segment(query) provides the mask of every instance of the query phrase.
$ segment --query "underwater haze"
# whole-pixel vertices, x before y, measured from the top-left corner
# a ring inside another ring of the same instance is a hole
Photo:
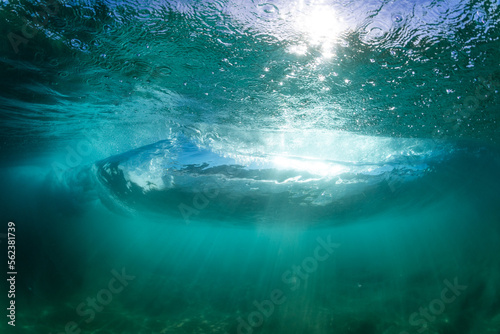
[[[3,272],[1,333],[91,334],[268,334],[500,334],[500,4],[498,0],[331,1],[285,0],[177,0],[0,0],[0,238]]]

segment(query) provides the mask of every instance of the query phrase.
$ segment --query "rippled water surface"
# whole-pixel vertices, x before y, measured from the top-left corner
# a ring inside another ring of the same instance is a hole
[[[128,1],[0,0],[0,185],[1,244],[7,253],[7,223],[16,223],[15,328],[4,315],[0,330],[10,333],[355,333],[359,334],[458,333],[500,333],[500,210],[500,152],[500,1],[414,1]],[[13,288],[4,282],[2,294]]]

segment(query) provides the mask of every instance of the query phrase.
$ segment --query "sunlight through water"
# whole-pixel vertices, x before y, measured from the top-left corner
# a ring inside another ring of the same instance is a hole
[[[0,0],[0,239],[10,272],[0,288],[8,299],[0,325],[0,333],[187,334],[492,334],[500,332],[500,0],[49,0]]]

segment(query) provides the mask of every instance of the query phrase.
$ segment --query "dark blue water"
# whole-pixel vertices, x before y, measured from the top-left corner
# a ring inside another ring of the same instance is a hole
[[[6,1],[0,1],[0,122],[0,205],[2,261],[6,279],[2,285],[4,315],[0,327],[1,333],[149,333],[308,333],[403,334],[500,333],[500,132],[499,121],[500,57],[499,4],[495,1],[191,1]],[[8,268],[8,246],[15,246],[15,268]]]

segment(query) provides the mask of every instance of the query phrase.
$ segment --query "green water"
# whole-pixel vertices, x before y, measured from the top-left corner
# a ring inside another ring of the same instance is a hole
[[[5,1],[0,1],[0,122],[0,203],[2,266],[7,279],[8,222],[15,222],[15,298],[10,297],[8,280],[1,284],[4,313],[0,333],[134,333],[279,333],[402,334],[500,333],[500,210],[499,91],[500,82],[499,7],[495,1],[212,1]],[[15,322],[7,317],[12,299],[15,303]]]

